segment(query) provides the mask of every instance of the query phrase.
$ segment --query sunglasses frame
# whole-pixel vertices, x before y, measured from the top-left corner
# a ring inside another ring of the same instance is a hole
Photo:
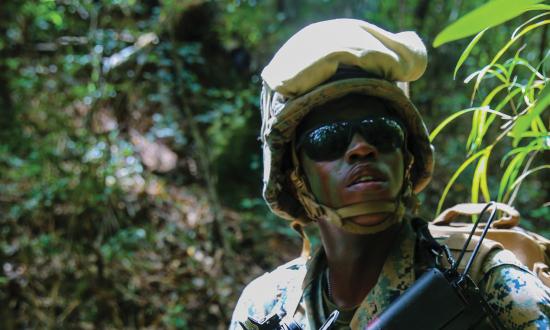
[[[305,147],[304,151],[308,157],[315,161],[329,161],[337,159],[344,155],[355,134],[359,134],[364,138],[366,142],[372,145],[381,152],[389,152],[405,146],[407,137],[406,130],[403,124],[397,119],[393,117],[383,116],[374,116],[350,121],[338,121],[323,124],[308,130],[298,137],[295,144],[296,152]],[[396,136],[395,132],[401,137],[399,140],[395,139],[388,140],[385,144],[380,141],[374,140],[373,136],[378,135],[372,133],[380,133],[380,122],[384,122],[386,126],[385,131],[390,131],[392,137]],[[328,134],[319,130],[331,130],[329,129],[342,131],[338,137],[338,133]],[[320,150],[324,148],[334,148],[335,146],[336,150]],[[311,142],[316,139],[321,139],[324,141]],[[346,134],[345,138],[340,135]],[[324,133],[324,138],[320,135]],[[318,150],[311,149],[316,147]]]

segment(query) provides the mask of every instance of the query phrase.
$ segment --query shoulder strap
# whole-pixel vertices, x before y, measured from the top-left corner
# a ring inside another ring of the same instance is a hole
[[[440,244],[432,235],[429,230],[428,223],[424,220],[420,218],[416,217],[411,219],[411,224],[417,236],[417,252],[419,255],[429,266],[434,267],[439,265],[439,260],[440,256],[448,256],[449,252],[445,245]]]
[[[448,233],[442,241],[438,242],[432,235],[429,229],[430,227],[425,221],[419,218],[413,218],[411,222],[418,236],[420,245],[423,245],[439,257],[449,254],[456,260],[460,254],[469,235],[453,232]],[[481,279],[482,273],[482,265],[488,255],[493,251],[503,248],[501,244],[486,238],[481,242],[481,247],[470,269],[469,275],[476,283]],[[473,251],[479,240],[479,236],[473,236],[466,249],[466,252],[457,269],[459,273],[462,273],[466,267],[467,263],[471,256]],[[442,267],[447,268],[451,266],[449,260],[444,258],[440,258],[439,262]],[[444,227],[440,226],[437,231],[438,235],[446,234],[442,232]]]
[[[499,249],[503,249],[502,244],[486,238],[481,242],[481,247],[470,269],[470,273],[469,274],[476,284],[481,279],[482,275],[482,265],[490,253]],[[458,257],[469,235],[455,233],[448,236],[443,242],[449,249],[455,259]],[[479,240],[479,236],[473,236],[466,249],[466,253],[458,266],[458,273],[463,273],[467,263],[471,256],[473,251]]]
[[[442,252],[443,246],[436,241],[430,232],[428,228],[428,223],[424,220],[420,218],[416,217],[411,219],[411,224],[417,235],[419,242],[427,248],[434,251],[439,253]]]

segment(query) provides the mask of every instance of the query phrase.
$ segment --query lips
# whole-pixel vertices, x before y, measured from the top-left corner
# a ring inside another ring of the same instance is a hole
[[[385,174],[372,166],[365,165],[361,165],[354,168],[350,173],[349,178],[347,181],[347,187],[349,187],[360,184],[377,184],[382,183],[387,181],[387,178]]]

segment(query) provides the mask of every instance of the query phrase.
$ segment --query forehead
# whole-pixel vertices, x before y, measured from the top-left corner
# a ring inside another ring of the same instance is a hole
[[[297,129],[297,135],[301,133],[324,124],[342,121],[350,121],[359,120],[366,117],[375,117],[379,116],[394,117],[390,106],[382,99],[365,95],[357,94],[350,94],[338,99],[326,103],[313,109],[308,114],[301,122]]]

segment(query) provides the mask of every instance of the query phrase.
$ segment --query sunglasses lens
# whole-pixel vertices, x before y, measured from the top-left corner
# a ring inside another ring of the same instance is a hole
[[[379,152],[391,152],[404,146],[405,134],[400,124],[394,119],[383,117],[377,118],[368,118],[363,120],[358,123],[344,122],[332,123],[321,126],[306,133],[300,138],[297,144],[297,149],[303,149],[309,158],[315,161],[329,161],[337,159],[343,156],[347,149],[354,133],[358,131],[366,141],[377,148]]]
[[[303,148],[309,158],[315,161],[327,161],[339,158],[345,151],[349,143],[349,133],[350,129],[348,123],[333,123],[322,126],[307,133],[304,137],[303,141],[299,143],[298,148]]]
[[[404,146],[405,135],[403,130],[398,122],[390,118],[382,117],[380,118],[368,119],[361,121],[360,126],[362,135],[368,143],[376,147],[381,152],[390,152],[402,147]]]

